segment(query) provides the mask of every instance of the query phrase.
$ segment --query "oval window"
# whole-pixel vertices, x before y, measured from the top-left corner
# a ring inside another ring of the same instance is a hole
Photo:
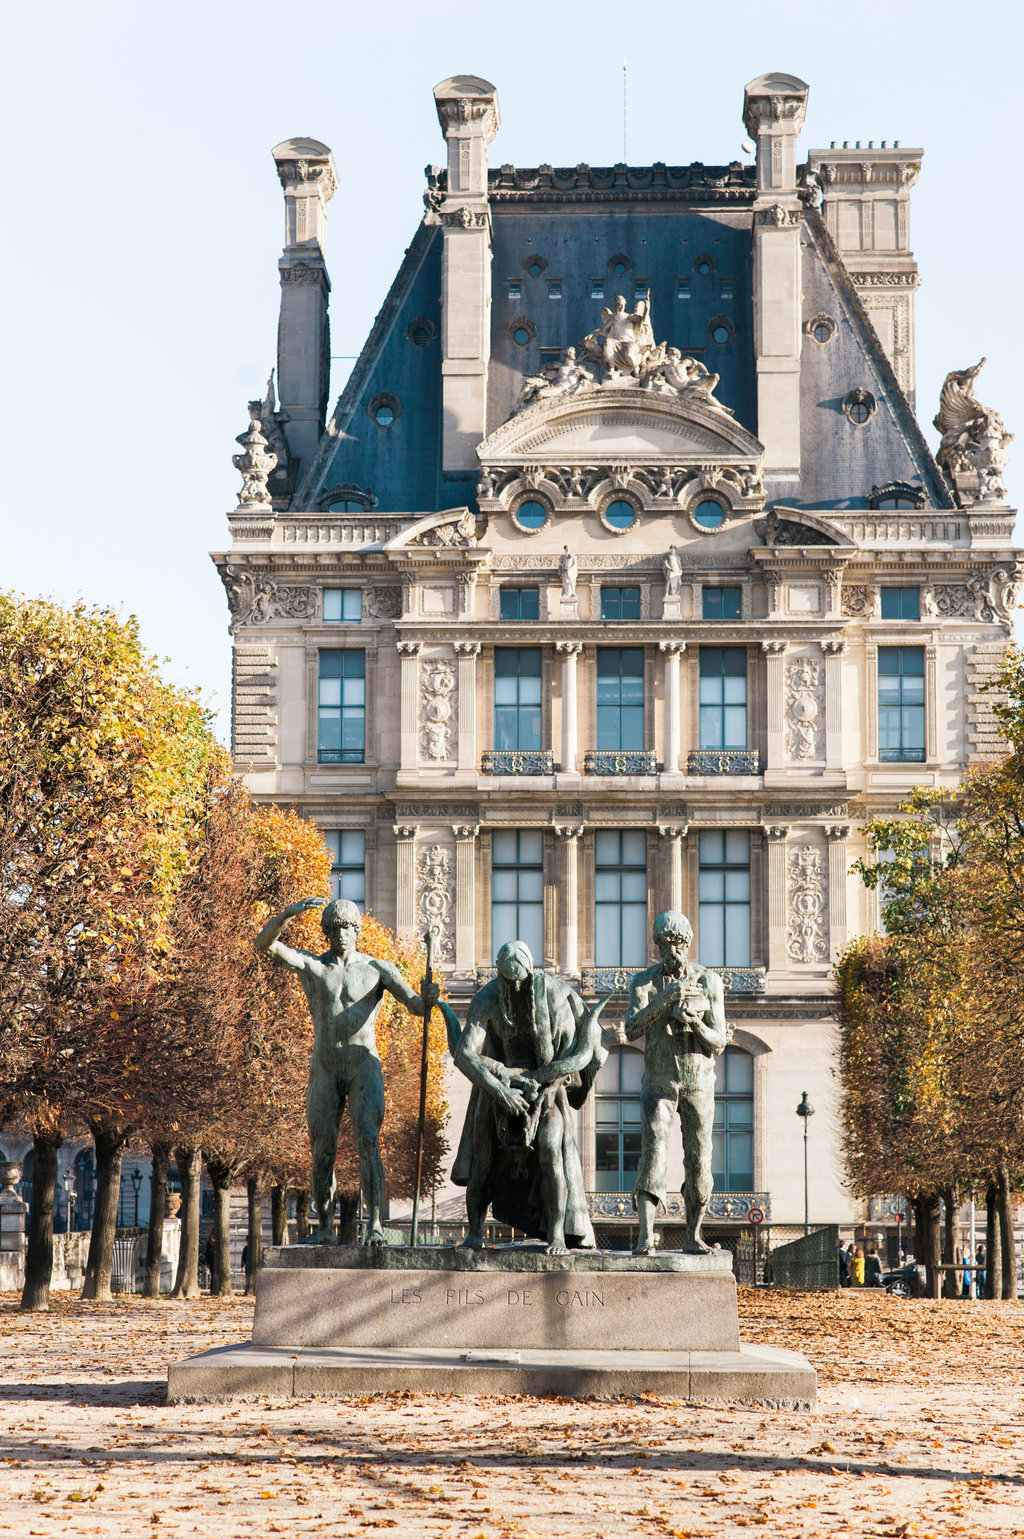
[[[513,341],[519,346],[524,347],[528,345],[531,339],[531,332],[524,327],[518,327],[513,332]]]
[[[729,341],[730,337],[729,329],[723,325],[718,325],[712,329],[712,340],[719,345],[724,345]]]
[[[536,500],[529,500],[520,504],[515,511],[516,521],[523,527],[529,529],[540,529],[548,520],[548,509],[544,504]]]
[[[830,340],[832,333],[832,329],[824,322],[818,322],[814,327],[812,333],[814,340],[820,344],[826,343]]]
[[[613,269],[616,276],[622,276],[626,273],[627,269],[624,263],[620,262],[616,262]]]
[[[393,409],[388,405],[381,405],[376,410],[374,414],[374,419],[378,426],[385,427],[391,426],[395,419],[395,414]]]
[[[710,529],[719,527],[724,522],[724,512],[720,504],[716,501],[708,499],[699,503],[693,511],[693,517],[696,523],[702,527]]]
[[[711,264],[706,258],[697,263],[697,273],[703,276],[707,276],[711,274],[712,270]]]
[[[608,524],[617,529],[626,529],[632,526],[636,518],[636,510],[632,503],[623,499],[611,502],[604,510],[604,517]]]
[[[543,270],[541,263],[535,259],[528,264],[528,271],[531,276],[536,278],[540,276]]]

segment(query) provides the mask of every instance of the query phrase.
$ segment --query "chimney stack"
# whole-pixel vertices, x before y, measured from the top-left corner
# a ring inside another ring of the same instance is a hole
[[[328,312],[329,281],[324,260],[326,206],[337,188],[337,174],[330,148],[313,138],[292,138],[272,150],[285,197],[286,228],[284,249],[279,265],[281,288],[277,373],[278,394],[291,466],[291,485],[296,486],[313,459],[325,426],[328,402],[330,354]]]

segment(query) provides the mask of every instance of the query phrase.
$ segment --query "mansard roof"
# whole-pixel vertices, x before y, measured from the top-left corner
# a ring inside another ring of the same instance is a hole
[[[621,292],[631,301],[649,289],[655,333],[721,376],[716,395],[751,437],[757,434],[757,381],[754,348],[752,228],[755,187],[753,167],[731,165],[493,168],[487,177],[493,253],[487,433],[491,438],[511,416],[524,378],[595,327],[603,304]],[[432,203],[444,191],[446,172],[432,171],[426,197],[428,207],[291,506],[316,507],[325,488],[345,482],[369,488],[382,511],[431,511],[474,502],[474,475],[442,473],[441,304],[441,232]],[[873,487],[897,480],[919,489],[930,506],[949,507],[953,500],[840,256],[804,190],[801,223],[805,323],[824,312],[837,326],[829,347],[804,344],[801,365],[801,481],[784,494],[789,505],[826,509],[863,509]],[[870,423],[853,432],[847,406],[851,392],[867,392],[873,407]],[[395,409],[391,426],[379,427],[372,414],[381,397]]]

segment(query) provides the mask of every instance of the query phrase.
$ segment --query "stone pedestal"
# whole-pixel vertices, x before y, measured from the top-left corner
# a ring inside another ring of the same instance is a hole
[[[633,1395],[652,1392],[687,1398],[798,1405],[815,1403],[815,1372],[800,1354],[740,1346],[735,1285],[728,1251],[697,1258],[669,1251],[638,1259],[623,1252],[578,1252],[550,1257],[539,1246],[515,1245],[478,1251],[443,1247],[370,1249],[306,1245],[269,1249],[259,1275],[252,1343],[206,1353],[168,1369],[168,1399],[217,1399],[256,1394],[383,1393],[403,1389],[473,1394]]]

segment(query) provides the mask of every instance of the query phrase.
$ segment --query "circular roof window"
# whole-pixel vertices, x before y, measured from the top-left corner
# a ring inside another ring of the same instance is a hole
[[[515,521],[524,529],[532,531],[542,528],[549,518],[549,511],[545,504],[532,498],[521,503],[514,510]]]
[[[697,504],[692,515],[695,522],[701,527],[707,529],[717,528],[723,523],[725,515],[722,507],[716,500],[706,499]]]
[[[604,511],[604,517],[606,521],[613,529],[622,530],[630,528],[635,522],[637,515],[636,509],[630,501],[623,499],[619,499],[608,504]]]

